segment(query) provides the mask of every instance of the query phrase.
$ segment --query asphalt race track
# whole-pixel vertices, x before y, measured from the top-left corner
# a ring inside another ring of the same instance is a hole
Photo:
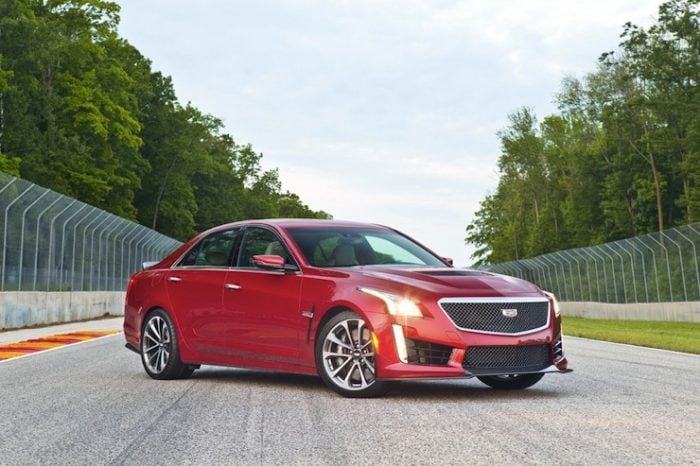
[[[571,338],[565,339],[565,350],[576,372],[566,375],[547,375],[536,387],[520,392],[495,391],[474,380],[403,383],[384,399],[346,400],[326,389],[318,378],[233,369],[205,367],[187,381],[157,382],[146,377],[137,355],[123,348],[123,336],[117,335],[71,347],[0,363],[0,464],[454,464],[700,464],[700,357]]]

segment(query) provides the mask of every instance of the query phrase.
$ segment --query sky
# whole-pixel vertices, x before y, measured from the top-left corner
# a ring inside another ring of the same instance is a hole
[[[506,127],[509,114],[524,106],[533,109],[540,119],[557,110],[553,100],[564,76],[582,77],[595,70],[599,54],[616,49],[624,22],[647,26],[654,21],[660,0],[531,0],[525,1],[437,0],[117,0],[122,7],[120,33],[153,62],[153,68],[171,76],[179,99],[222,119],[227,132],[240,144],[251,143],[263,156],[263,168],[279,168],[283,189],[297,193],[313,210],[325,210],[337,219],[374,222],[396,227],[462,267],[471,264],[472,245],[464,245],[465,229],[485,196],[494,191],[498,181],[499,131]]]

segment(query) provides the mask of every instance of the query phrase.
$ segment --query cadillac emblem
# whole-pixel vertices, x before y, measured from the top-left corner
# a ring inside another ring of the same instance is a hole
[[[517,317],[518,313],[518,310],[516,309],[501,309],[501,312],[504,317],[511,318]]]

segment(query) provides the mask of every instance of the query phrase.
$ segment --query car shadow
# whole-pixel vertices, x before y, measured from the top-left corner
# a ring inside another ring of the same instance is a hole
[[[305,390],[312,389],[325,390],[325,385],[319,377],[307,375],[235,368],[213,367],[212,366],[195,371],[191,378],[192,379],[206,380],[214,383],[227,382],[239,382],[253,385],[283,387],[297,387]]]
[[[482,384],[475,379],[456,379],[454,380],[405,381],[397,382],[383,398],[390,399],[403,399],[416,401],[455,400],[463,400],[467,399],[489,401],[495,401],[533,399],[550,399],[562,397],[568,394],[559,387],[537,386],[522,390],[500,390],[491,388]],[[312,391],[331,396],[336,396],[323,382],[320,378],[315,376],[233,368],[208,367],[195,371],[191,379],[206,381],[210,383],[243,383],[247,385],[258,386],[262,389],[266,387],[282,388],[292,390],[298,389],[305,392]]]
[[[416,381],[402,381],[385,396],[389,398],[408,399],[416,401],[433,401],[437,399],[444,400],[462,400],[467,399],[485,401],[501,401],[531,399],[551,399],[566,396],[560,390],[536,386],[521,390],[511,390],[495,389],[482,384],[475,379],[458,379],[456,380]]]

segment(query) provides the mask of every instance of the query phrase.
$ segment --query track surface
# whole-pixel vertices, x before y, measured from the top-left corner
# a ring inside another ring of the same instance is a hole
[[[119,335],[0,364],[0,464],[468,464],[700,464],[700,357],[571,338],[565,339],[565,350],[576,372],[565,375],[547,375],[536,387],[520,392],[495,391],[474,380],[403,383],[383,399],[345,400],[326,389],[318,378],[223,368],[205,367],[187,381],[157,382],[146,377],[135,354],[123,348],[123,337]]]

